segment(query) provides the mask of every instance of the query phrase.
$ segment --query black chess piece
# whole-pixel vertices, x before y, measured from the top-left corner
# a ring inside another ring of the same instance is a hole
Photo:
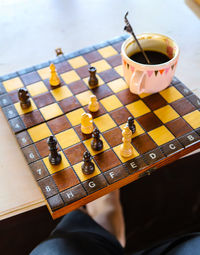
[[[56,139],[53,135],[51,136],[47,139],[47,141],[49,148],[50,152],[49,156],[49,160],[52,165],[58,165],[61,161],[61,156],[59,152],[57,152],[57,141]]]
[[[103,149],[103,143],[101,139],[100,138],[100,133],[98,129],[96,127],[93,131],[92,136],[93,138],[91,142],[91,146],[94,151],[99,151]]]
[[[20,106],[21,104],[22,109],[26,109],[30,107],[31,106],[30,97],[29,99],[29,94],[26,88],[20,88],[18,91],[18,97],[20,101]]]
[[[89,70],[90,76],[88,82],[89,86],[92,87],[96,87],[98,84],[98,80],[96,76],[96,68],[94,67],[89,67],[88,72]]]
[[[88,175],[93,173],[95,169],[94,163],[90,161],[92,160],[91,155],[88,151],[85,151],[83,155],[83,160],[84,162],[81,167],[83,174]]]
[[[132,132],[132,134],[135,133],[136,128],[134,122],[134,118],[133,117],[129,117],[128,120],[128,126],[129,128]]]

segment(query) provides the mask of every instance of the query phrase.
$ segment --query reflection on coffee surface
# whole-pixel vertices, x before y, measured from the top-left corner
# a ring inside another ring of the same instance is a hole
[[[170,60],[170,58],[166,55],[160,52],[147,50],[145,52],[148,57],[150,61],[150,64],[154,65],[155,64],[161,64],[166,62]],[[143,52],[138,52],[130,56],[130,60],[131,59],[136,62],[143,64],[147,64],[147,63],[142,53]]]

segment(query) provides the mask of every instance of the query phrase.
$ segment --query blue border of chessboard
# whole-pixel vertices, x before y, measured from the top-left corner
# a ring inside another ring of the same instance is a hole
[[[110,40],[105,41],[95,45],[96,46],[90,46],[74,52],[61,56],[57,57],[57,58],[32,67],[26,68],[16,72],[1,76],[0,79],[0,95],[6,93],[6,90],[4,93],[3,88],[3,87],[1,84],[2,81],[5,81],[19,76],[20,75],[26,74],[30,72],[36,71],[42,68],[44,68],[50,65],[50,63],[54,63],[54,64],[62,62],[70,59],[93,51],[115,43],[123,41],[129,37],[129,35],[121,35],[123,36],[116,37]]]

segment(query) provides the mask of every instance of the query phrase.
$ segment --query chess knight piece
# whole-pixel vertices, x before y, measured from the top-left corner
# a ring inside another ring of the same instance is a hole
[[[82,171],[85,175],[88,175],[93,173],[95,169],[94,163],[90,161],[92,160],[91,155],[87,150],[85,153],[84,151],[83,160],[84,162],[81,167]]]
[[[18,91],[18,97],[20,101],[20,106],[21,104],[22,109],[26,109],[30,107],[31,105],[31,104],[28,91],[26,91],[28,90],[24,88],[20,88]]]
[[[61,156],[59,152],[57,152],[57,141],[55,137],[51,135],[47,140],[47,141],[49,148],[50,152],[49,156],[49,160],[52,165],[58,165],[61,161]]]
[[[89,67],[88,72],[89,70],[90,76],[88,82],[89,86],[92,88],[97,86],[98,84],[98,80],[96,76],[96,68],[94,67]]]

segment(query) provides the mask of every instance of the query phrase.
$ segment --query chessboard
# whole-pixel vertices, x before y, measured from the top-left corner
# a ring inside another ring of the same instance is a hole
[[[148,174],[157,169],[172,162],[194,150],[200,147],[200,99],[179,80],[175,76],[169,87],[159,93],[137,95],[130,93],[128,86],[124,80],[120,53],[121,45],[126,38],[124,36],[66,55],[59,56],[54,60],[17,72],[1,77],[0,88],[0,105],[26,159],[31,171],[43,194],[52,217],[57,218],[93,200]],[[101,151],[94,151],[91,147],[91,135],[86,135],[81,132],[81,114],[89,112],[88,103],[91,95],[96,95],[100,106],[97,112],[91,113],[94,125],[99,129],[104,146]],[[132,141],[134,152],[132,156],[128,158],[121,157],[120,148],[122,141],[122,130],[130,116],[134,116],[136,129]],[[48,157],[49,153],[47,139],[52,135],[58,140],[58,149],[62,157],[61,163],[57,165],[50,164]],[[87,175],[83,174],[81,168],[83,161],[83,155],[84,151],[90,151],[95,168],[94,173]],[[21,108],[18,97],[18,89],[23,87],[27,89],[30,95],[31,107],[25,109]],[[99,85],[91,90],[88,84],[88,66],[96,67]],[[55,64],[57,72],[61,80],[61,84],[57,87],[52,87],[49,83],[51,62]],[[154,71],[153,75],[164,75],[163,72]]]

